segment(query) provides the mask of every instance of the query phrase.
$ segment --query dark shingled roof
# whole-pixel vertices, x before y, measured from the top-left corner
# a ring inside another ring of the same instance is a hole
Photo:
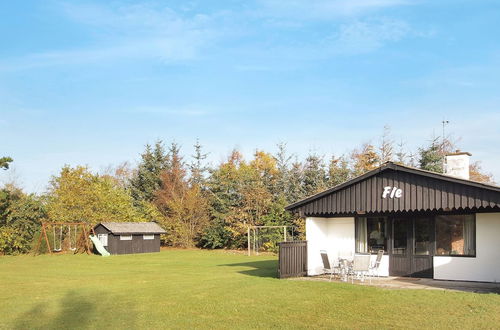
[[[458,178],[446,175],[413,168],[391,162],[387,162],[375,169],[351,180],[329,189],[286,206],[286,210],[293,211],[306,216],[323,216],[360,214],[364,212],[387,212],[410,211],[448,210],[461,210],[465,209],[474,210],[488,210],[493,209],[497,212],[500,208],[500,187]],[[404,196],[400,199],[384,199],[381,194],[385,186],[397,186],[405,189]]]
[[[156,223],[154,222],[101,222],[100,224],[110,231],[111,233],[116,234],[164,234],[167,232]]]

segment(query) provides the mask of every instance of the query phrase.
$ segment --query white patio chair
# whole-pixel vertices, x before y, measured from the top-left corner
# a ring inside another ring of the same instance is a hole
[[[353,274],[352,271],[352,262],[349,260],[344,258],[340,258],[339,261],[339,268],[340,279],[345,282],[347,282],[350,275],[351,276]]]
[[[379,273],[379,269],[384,253],[384,249],[383,251],[382,249],[377,252],[377,256],[375,261],[370,267],[370,275],[374,277],[376,273],[377,278],[381,277],[380,276]]]
[[[370,259],[371,259],[370,255],[355,255],[354,258],[353,262],[351,280],[352,278],[352,283],[354,283],[354,278],[359,279],[364,283],[365,277],[368,277],[371,285],[371,278],[369,273],[370,269]]]
[[[328,257],[327,251],[325,250],[320,250],[320,252],[323,264],[323,269],[324,273],[330,275],[329,281],[331,281],[332,277],[338,274],[339,273],[339,269],[338,265],[336,265],[332,266]]]

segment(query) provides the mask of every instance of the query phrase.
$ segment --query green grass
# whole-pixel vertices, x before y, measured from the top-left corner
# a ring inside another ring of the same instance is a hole
[[[167,250],[160,253],[109,257],[78,255],[0,257],[0,328],[7,328],[166,328],[402,328],[492,328],[500,326],[500,295],[422,290],[391,290],[346,284],[310,281],[282,280],[276,278],[277,258],[269,256],[252,257],[220,251]]]

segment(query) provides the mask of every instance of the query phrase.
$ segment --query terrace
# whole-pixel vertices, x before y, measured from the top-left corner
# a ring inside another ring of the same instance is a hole
[[[388,289],[402,289],[425,290],[457,291],[479,293],[493,293],[500,294],[500,283],[481,282],[459,281],[436,280],[425,278],[419,278],[397,277],[390,276],[388,277],[379,277],[372,278],[371,284],[367,278],[363,281],[358,280],[354,280],[354,285],[369,286]],[[325,275],[293,278],[290,280],[298,280],[328,282],[330,281],[329,276]],[[333,278],[331,282],[334,283],[346,283],[337,278]],[[350,279],[347,283],[351,283]]]

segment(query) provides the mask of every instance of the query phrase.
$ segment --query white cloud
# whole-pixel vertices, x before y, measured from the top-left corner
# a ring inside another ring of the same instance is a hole
[[[186,18],[169,8],[145,5],[106,7],[102,5],[77,5],[70,3],[62,3],[62,11],[65,16],[78,24],[85,25],[94,36],[95,44],[83,48],[67,49],[59,49],[31,54],[0,62],[0,70],[5,71],[59,65],[100,62],[123,59],[148,58],[167,62],[189,60],[196,58],[202,48],[209,45],[217,38],[215,32],[211,27],[211,18],[206,15],[193,15]]]
[[[164,106],[143,106],[135,108],[130,112],[137,113],[149,114],[162,115],[188,116],[204,116],[214,111],[205,106],[195,105],[187,105],[185,106],[176,107]]]
[[[355,21],[351,23],[341,25],[338,34],[332,38],[337,52],[344,53],[362,53],[371,51],[382,47],[385,43],[398,41],[407,36],[411,31],[410,26],[405,21],[384,18],[382,19],[367,21]]]
[[[405,5],[410,5],[416,2],[408,0],[289,0],[285,1],[279,0],[261,0],[260,2],[267,13],[273,16],[282,16],[280,17],[291,16],[301,19],[327,19],[345,16],[353,16],[376,10]]]

